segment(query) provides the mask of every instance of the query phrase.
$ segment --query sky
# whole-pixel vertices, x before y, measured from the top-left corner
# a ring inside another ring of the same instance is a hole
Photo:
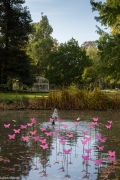
[[[41,13],[43,13],[43,15],[46,15],[49,21],[49,23],[52,27],[54,32],[50,35],[54,38],[58,40],[58,43],[64,43],[68,41],[72,38],[73,38],[78,41],[79,45],[81,45],[86,41],[92,41],[96,40],[100,37],[99,36],[96,31],[97,30],[96,25],[100,27],[101,27],[101,24],[97,22],[94,18],[95,16],[99,16],[97,12],[92,12],[92,8],[90,2],[90,0],[25,0],[25,2],[24,6],[27,6],[32,18],[33,22],[39,22],[41,19]],[[103,3],[106,0],[102,0]],[[98,1],[100,0],[96,0],[96,2]],[[104,27],[101,28],[104,29]]]

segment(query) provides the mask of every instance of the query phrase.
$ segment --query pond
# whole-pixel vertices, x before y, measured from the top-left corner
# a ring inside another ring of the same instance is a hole
[[[52,121],[53,110],[45,110],[35,111],[26,110],[24,111],[1,111],[0,114],[0,179],[17,179],[22,180],[26,179],[31,180],[35,179],[36,180],[42,179],[53,180],[69,179],[74,180],[79,180],[86,179],[95,180],[120,179],[120,111],[88,111],[87,110],[81,111],[75,110],[69,111],[71,110],[66,111],[62,110],[58,111],[59,118],[55,121],[55,125],[52,125],[51,121]]]

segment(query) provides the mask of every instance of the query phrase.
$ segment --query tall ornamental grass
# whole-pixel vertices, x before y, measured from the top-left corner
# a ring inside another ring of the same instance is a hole
[[[71,110],[69,109],[77,110],[86,109],[101,110],[116,109],[114,110],[120,109],[120,95],[118,94],[111,96],[108,94],[99,90],[96,90],[92,92],[85,90],[80,90],[76,88],[77,89],[64,89],[61,91],[50,91],[48,96],[38,97],[30,98],[23,96],[25,97],[20,98],[18,97],[10,99],[11,98],[1,99],[0,102],[0,109],[4,110],[9,109],[37,109],[35,110],[44,109],[52,109],[56,108],[61,109],[66,109]]]

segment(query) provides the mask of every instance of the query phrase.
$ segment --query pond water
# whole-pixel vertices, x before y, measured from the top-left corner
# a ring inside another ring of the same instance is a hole
[[[95,180],[120,179],[120,112],[118,111],[75,111],[71,110],[66,111],[62,110],[58,111],[59,118],[55,121],[55,125],[52,125],[51,121],[50,121],[53,114],[53,110],[47,110],[33,111],[27,110],[25,111],[1,111],[0,114],[0,179],[17,179],[22,180],[26,179],[31,180],[35,179],[36,180],[42,179],[53,180],[69,179],[74,180],[79,180],[86,179]],[[80,119],[79,121],[78,116]]]

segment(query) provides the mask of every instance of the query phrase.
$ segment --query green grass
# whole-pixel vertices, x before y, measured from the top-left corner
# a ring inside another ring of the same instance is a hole
[[[9,92],[3,93],[1,91],[0,96],[0,100],[3,99],[1,100],[12,99],[16,99],[14,98],[22,99],[23,97],[31,99],[34,98],[44,98],[42,97],[47,98],[49,95],[49,93],[26,93],[22,92],[22,93],[17,92],[7,93]],[[120,95],[120,91],[118,90],[104,90],[101,92],[103,92],[109,96],[110,97],[114,97],[112,96],[118,95],[119,96]]]
[[[5,100],[3,99],[8,99],[19,98],[20,99],[24,97],[31,99],[34,98],[40,98],[45,97],[46,99],[49,95],[49,93],[19,93],[13,92],[15,93],[0,93],[0,99]]]

